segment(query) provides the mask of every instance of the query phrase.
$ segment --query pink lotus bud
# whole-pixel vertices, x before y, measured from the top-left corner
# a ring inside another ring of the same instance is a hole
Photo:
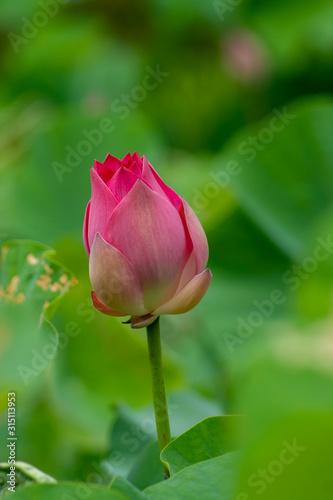
[[[211,271],[205,268],[208,257],[208,246],[206,237],[201,225],[193,211],[185,201],[163,182],[146,158],[142,157],[136,152],[132,156],[129,152],[122,161],[108,154],[103,164],[96,160],[91,172],[92,195],[86,210],[83,233],[85,248],[90,259],[89,266],[90,279],[93,287],[92,298],[94,306],[103,313],[118,317],[130,315],[132,327],[137,328],[149,325],[161,314],[180,314],[188,311],[198,304],[205,294],[211,282]]]

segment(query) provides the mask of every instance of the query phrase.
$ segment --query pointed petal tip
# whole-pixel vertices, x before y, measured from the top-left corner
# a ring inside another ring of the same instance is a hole
[[[94,158],[94,163],[93,167],[90,168],[96,170],[98,167],[102,167],[103,165],[104,164],[99,161],[95,159]]]
[[[194,276],[190,282],[167,302],[151,313],[155,315],[170,314],[181,314],[189,311],[195,307],[202,299],[205,295],[210,285],[212,277],[212,272],[208,268],[200,274]]]
[[[121,166],[113,176],[107,185],[118,202],[120,202],[128,193],[132,188],[136,182],[138,178],[138,176],[134,174],[131,170],[123,166]]]
[[[91,291],[91,297],[93,305],[97,310],[104,314],[116,317],[121,317],[126,316],[123,314],[113,310],[107,306],[100,300],[95,291]]]
[[[108,153],[105,158],[103,162],[103,165],[108,166],[106,167],[113,169],[111,170],[115,170],[119,167],[120,163],[120,160],[114,156],[109,153]]]
[[[142,169],[143,157],[139,156],[141,155],[136,151],[135,151],[132,157],[137,163],[140,168],[141,171]]]
[[[102,242],[107,244],[107,243],[104,239],[99,232],[96,232],[95,236],[94,236],[92,245],[91,246],[91,250],[92,250],[94,246],[95,245],[93,244],[98,245],[98,244],[102,239]]]
[[[110,158],[114,158],[116,157],[112,157],[110,153],[106,153],[108,154],[106,155],[104,160],[103,163],[103,164]]]

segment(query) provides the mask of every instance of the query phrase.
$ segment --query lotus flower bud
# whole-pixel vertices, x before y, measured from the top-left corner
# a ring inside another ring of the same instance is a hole
[[[196,216],[185,200],[165,184],[144,156],[141,158],[138,153],[128,154],[121,160],[108,155],[103,163],[96,161],[91,171],[92,194],[86,210],[83,232],[84,243],[89,259],[89,273],[93,289],[92,300],[95,308],[106,314],[113,316],[130,316],[133,329],[149,325],[160,315],[184,313],[196,306],[206,293],[211,281],[211,273],[209,269],[205,269],[208,258],[208,246],[206,237],[201,225]]]

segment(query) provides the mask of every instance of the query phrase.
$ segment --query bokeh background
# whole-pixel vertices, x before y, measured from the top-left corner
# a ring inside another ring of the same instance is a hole
[[[216,1],[184,0],[116,0],[24,1],[0,0],[0,172],[1,240],[22,239],[36,240],[57,250],[56,259],[73,272],[79,282],[60,304],[51,322],[66,340],[46,369],[26,386],[17,379],[15,349],[6,350],[6,328],[2,329],[1,389],[5,395],[13,387],[18,390],[18,457],[59,479],[96,481],[95,470],[105,468],[104,483],[116,472],[128,473],[144,447],[155,438],[150,400],[150,378],[144,331],[132,331],[118,319],[96,314],[91,305],[88,263],[81,236],[85,208],[90,196],[89,168],[95,158],[102,161],[108,152],[121,158],[129,151],[145,154],[167,183],[190,203],[204,226],[209,242],[213,282],[204,300],[189,314],[162,318],[166,381],[170,401],[172,433],[177,435],[206,416],[224,413],[246,413],[248,423],[238,437],[245,451],[239,488],[256,499],[258,488],[248,485],[248,477],[280,456],[284,441],[297,442],[306,449],[265,487],[259,498],[316,498],[329,498],[328,462],[332,447],[333,371],[332,299],[333,117],[333,6],[331,1],[271,0]],[[31,330],[25,325],[25,332],[7,342],[19,342],[29,354]],[[6,432],[5,411],[0,419],[2,439]],[[2,440],[0,460],[7,460]],[[19,316],[19,304],[12,315]]]

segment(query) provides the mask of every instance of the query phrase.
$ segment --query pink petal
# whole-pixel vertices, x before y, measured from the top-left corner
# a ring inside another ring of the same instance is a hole
[[[98,231],[104,237],[107,224],[111,214],[118,203],[109,189],[94,169],[91,169],[91,181],[92,191],[90,209],[88,231],[88,238],[90,249],[94,239],[95,235]]]
[[[196,255],[193,246],[193,242],[191,236],[189,232],[188,226],[185,214],[185,210],[182,202],[182,206],[179,212],[183,222],[186,238],[187,247],[188,255],[188,259],[182,273],[182,275],[176,291],[177,294],[197,273],[197,268]]]
[[[128,170],[132,172],[139,178],[141,177],[141,171],[136,161],[134,161],[131,165]]]
[[[111,180],[107,184],[108,188],[109,188],[115,197],[118,202],[122,200],[125,195],[129,192],[137,180],[139,178],[129,170],[122,166],[114,175]]]
[[[123,166],[127,167],[131,164],[132,160],[132,157],[129,151],[124,157],[122,161],[121,162]]]
[[[150,311],[170,298],[175,292],[184,266],[188,258],[185,233],[182,221],[178,213],[166,197],[154,192],[142,181],[138,180],[126,197],[121,201],[112,214],[109,221],[108,232],[106,239],[123,253],[131,263],[139,277],[143,287],[145,309]]]
[[[153,168],[151,166],[154,176],[158,183],[162,188],[164,192],[167,196],[171,202],[178,211],[181,209],[182,204],[182,200],[180,196],[166,184],[165,184],[161,178]]]
[[[143,307],[143,297],[141,284],[132,266],[123,254],[103,239],[99,233],[97,233],[92,246],[89,263],[89,269],[90,279],[95,292],[103,303],[110,308],[124,315],[132,315],[139,316],[147,314],[148,311]]]
[[[187,312],[196,306],[204,296],[207,291],[211,281],[212,275],[210,270],[206,268],[201,274],[197,275],[179,292],[167,302],[153,312],[154,315],[169,314],[179,314]]]
[[[193,247],[195,255],[196,261],[196,274],[201,273],[205,269],[208,259],[208,244],[206,236],[204,231],[197,217],[191,208],[185,200],[183,200],[183,204],[186,223],[193,243]]]
[[[113,176],[114,172],[103,164],[96,160],[94,162],[94,168],[97,173],[105,183],[109,181],[109,179]]]
[[[83,239],[86,252],[89,258],[90,251],[90,247],[88,239],[88,224],[89,220],[90,206],[91,202],[89,201],[87,205],[84,219],[83,232]]]
[[[91,296],[93,304],[94,307],[99,311],[103,313],[111,316],[120,317],[124,316],[124,314],[118,312],[111,309],[102,302],[97,295],[95,291],[91,291]]]
[[[196,270],[197,266],[195,253],[193,249],[190,255],[188,260],[183,270],[177,289],[175,293],[177,293],[185,287],[191,280],[196,274]]]
[[[137,164],[140,169],[141,172],[142,170],[143,165],[143,161],[142,159],[138,153],[139,152],[135,152],[132,157],[132,160],[137,163]]]
[[[142,180],[144,180],[148,186],[156,192],[162,195],[163,196],[165,196],[165,193],[162,188],[157,181],[153,173],[153,169],[152,167],[145,156],[143,156]]]
[[[182,208],[182,200],[180,196],[176,192],[166,185],[148,161],[144,155],[143,160],[143,171],[142,178],[147,181],[148,185],[151,186],[154,191],[158,192],[163,195],[168,197],[171,202],[178,211]]]
[[[103,163],[105,166],[114,172],[115,172],[119,169],[121,165],[121,161],[117,158],[109,154],[108,154],[105,159]]]
[[[149,314],[148,315],[137,317],[132,316],[131,319],[131,328],[136,329],[146,327],[153,323],[157,318],[158,317],[153,315]]]

